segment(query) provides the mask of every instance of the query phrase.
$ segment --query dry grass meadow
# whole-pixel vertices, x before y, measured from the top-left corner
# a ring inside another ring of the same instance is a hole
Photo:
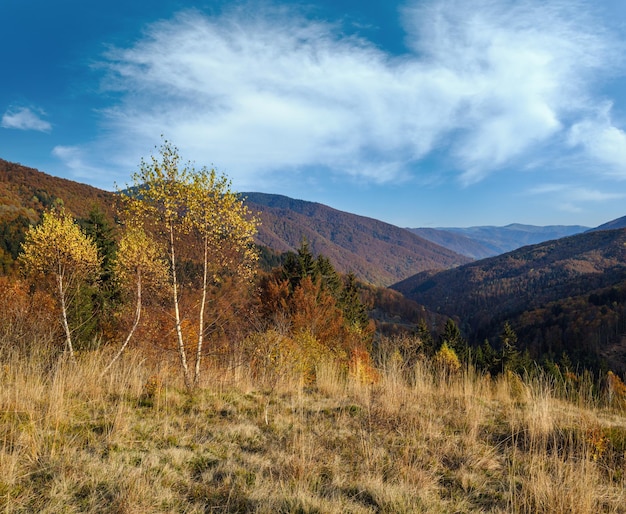
[[[212,513],[444,513],[465,512],[578,513],[626,512],[625,480],[626,420],[622,406],[595,399],[580,387],[574,395],[560,390],[546,377],[523,381],[513,374],[493,379],[467,370],[451,375],[423,361],[409,367],[393,356],[382,360],[379,381],[366,384],[344,373],[331,364],[319,364],[314,382],[304,384],[299,376],[251,376],[248,366],[216,367],[207,371],[205,381],[193,397],[186,393],[177,369],[149,363],[136,353],[127,353],[108,375],[99,376],[108,358],[104,351],[80,354],[76,363],[42,355],[3,354],[0,366],[0,511],[9,512],[69,513],[74,512],[144,513],[159,512]]]

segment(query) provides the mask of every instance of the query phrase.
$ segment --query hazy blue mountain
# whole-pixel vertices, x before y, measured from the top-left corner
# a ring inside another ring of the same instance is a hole
[[[472,238],[456,232],[450,229],[418,228],[410,228],[408,230],[432,242],[440,245],[462,255],[469,257],[476,260],[493,256],[499,253],[495,247],[491,246]]]
[[[498,255],[529,245],[566,237],[587,231],[589,227],[575,225],[571,226],[556,225],[552,226],[539,226],[519,224],[511,224],[506,226],[479,226],[463,228],[453,227],[444,227],[433,229],[410,229],[412,232],[463,255],[478,259]],[[468,239],[448,238],[447,233],[463,236]]]

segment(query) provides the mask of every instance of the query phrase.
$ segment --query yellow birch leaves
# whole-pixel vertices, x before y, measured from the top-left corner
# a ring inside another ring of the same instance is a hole
[[[20,257],[20,262],[27,273],[45,275],[51,274],[63,276],[67,281],[84,278],[94,274],[98,271],[100,264],[97,247],[93,241],[84,234],[71,216],[63,210],[57,211],[44,212],[41,224],[30,228],[26,234]]]
[[[140,226],[128,225],[119,243],[115,265],[115,274],[122,287],[131,288],[139,279],[147,286],[161,287],[167,284],[168,278],[167,264],[162,257],[162,252],[157,243]]]

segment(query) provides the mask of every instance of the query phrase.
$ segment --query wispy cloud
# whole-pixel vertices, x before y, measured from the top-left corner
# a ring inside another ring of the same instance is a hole
[[[94,180],[97,181],[97,178],[106,176],[110,171],[93,165],[91,159],[87,156],[84,148],[77,146],[63,146],[59,145],[54,147],[52,151],[53,155],[62,161],[65,166],[69,169],[74,177],[79,178],[86,178],[93,182]]]
[[[584,186],[567,184],[552,184],[548,183],[539,185],[528,190],[527,194],[533,196],[539,195],[549,197],[551,203],[563,212],[578,213],[585,211],[584,205],[603,203],[619,200],[626,198],[626,194],[611,192],[607,192]]]
[[[537,148],[550,144],[556,153],[580,151],[590,158],[620,165],[626,158],[623,150],[626,140],[624,133],[610,118],[610,108],[600,120],[597,115],[608,104],[594,94],[594,81],[614,67],[615,42],[577,1],[540,2],[439,0],[414,3],[402,12],[409,51],[405,56],[391,56],[364,39],[343,36],[339,26],[305,18],[293,10],[269,8],[262,12],[240,8],[214,18],[189,10],[150,26],[132,47],[111,49],[101,64],[106,74],[105,88],[119,92],[121,101],[105,112],[107,129],[114,135],[117,152],[135,160],[137,150],[151,147],[161,132],[180,146],[186,156],[204,163],[215,163],[244,185],[259,177],[317,169],[380,183],[403,179],[427,165],[423,161],[437,151],[448,156],[447,161],[466,185],[480,180],[496,170],[522,166]],[[596,135],[600,123],[603,135]]]
[[[566,184],[543,184],[530,189],[527,193],[533,195],[556,194],[566,195],[570,200],[592,202],[600,202],[604,201],[624,198],[626,194],[620,193],[611,193],[603,192],[585,187]]]
[[[615,126],[611,118],[611,112],[612,104],[607,102],[599,110],[595,117],[583,120],[573,125],[569,132],[569,141],[572,146],[582,146],[592,158],[604,165],[606,173],[622,178],[626,178],[626,132]]]
[[[33,109],[26,107],[11,107],[4,113],[0,122],[0,126],[7,129],[30,130],[45,132],[51,131],[52,127],[50,123],[42,118],[46,114],[41,110],[36,110],[36,113]]]
[[[464,182],[469,183],[479,180],[495,169],[516,164],[517,158],[553,139],[568,120],[586,113],[592,100],[590,86],[593,75],[607,67],[612,43],[585,13],[584,5],[574,2],[518,2],[482,0],[468,2],[453,0],[445,2],[424,3],[408,10],[407,25],[410,43],[426,65],[426,78],[438,69],[449,73],[455,91],[447,97],[454,107],[455,118],[449,120],[456,132],[451,140],[452,151],[456,155]]]

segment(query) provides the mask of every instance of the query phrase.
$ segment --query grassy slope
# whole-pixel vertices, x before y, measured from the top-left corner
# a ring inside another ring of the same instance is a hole
[[[367,513],[384,512],[519,512],[574,513],[623,512],[626,423],[622,409],[602,407],[578,396],[576,403],[557,398],[550,384],[543,379],[526,386],[514,377],[497,380],[466,374],[446,378],[420,363],[408,374],[390,359],[378,385],[365,385],[341,378],[331,367],[322,368],[314,385],[305,389],[293,378],[285,377],[271,388],[261,381],[254,383],[241,368],[225,372],[209,369],[210,378],[193,400],[183,393],[177,373],[150,367],[137,356],[126,355],[111,377],[98,378],[104,355],[95,353],[82,355],[77,364],[4,356],[0,370],[0,508],[7,512],[281,512]]]

